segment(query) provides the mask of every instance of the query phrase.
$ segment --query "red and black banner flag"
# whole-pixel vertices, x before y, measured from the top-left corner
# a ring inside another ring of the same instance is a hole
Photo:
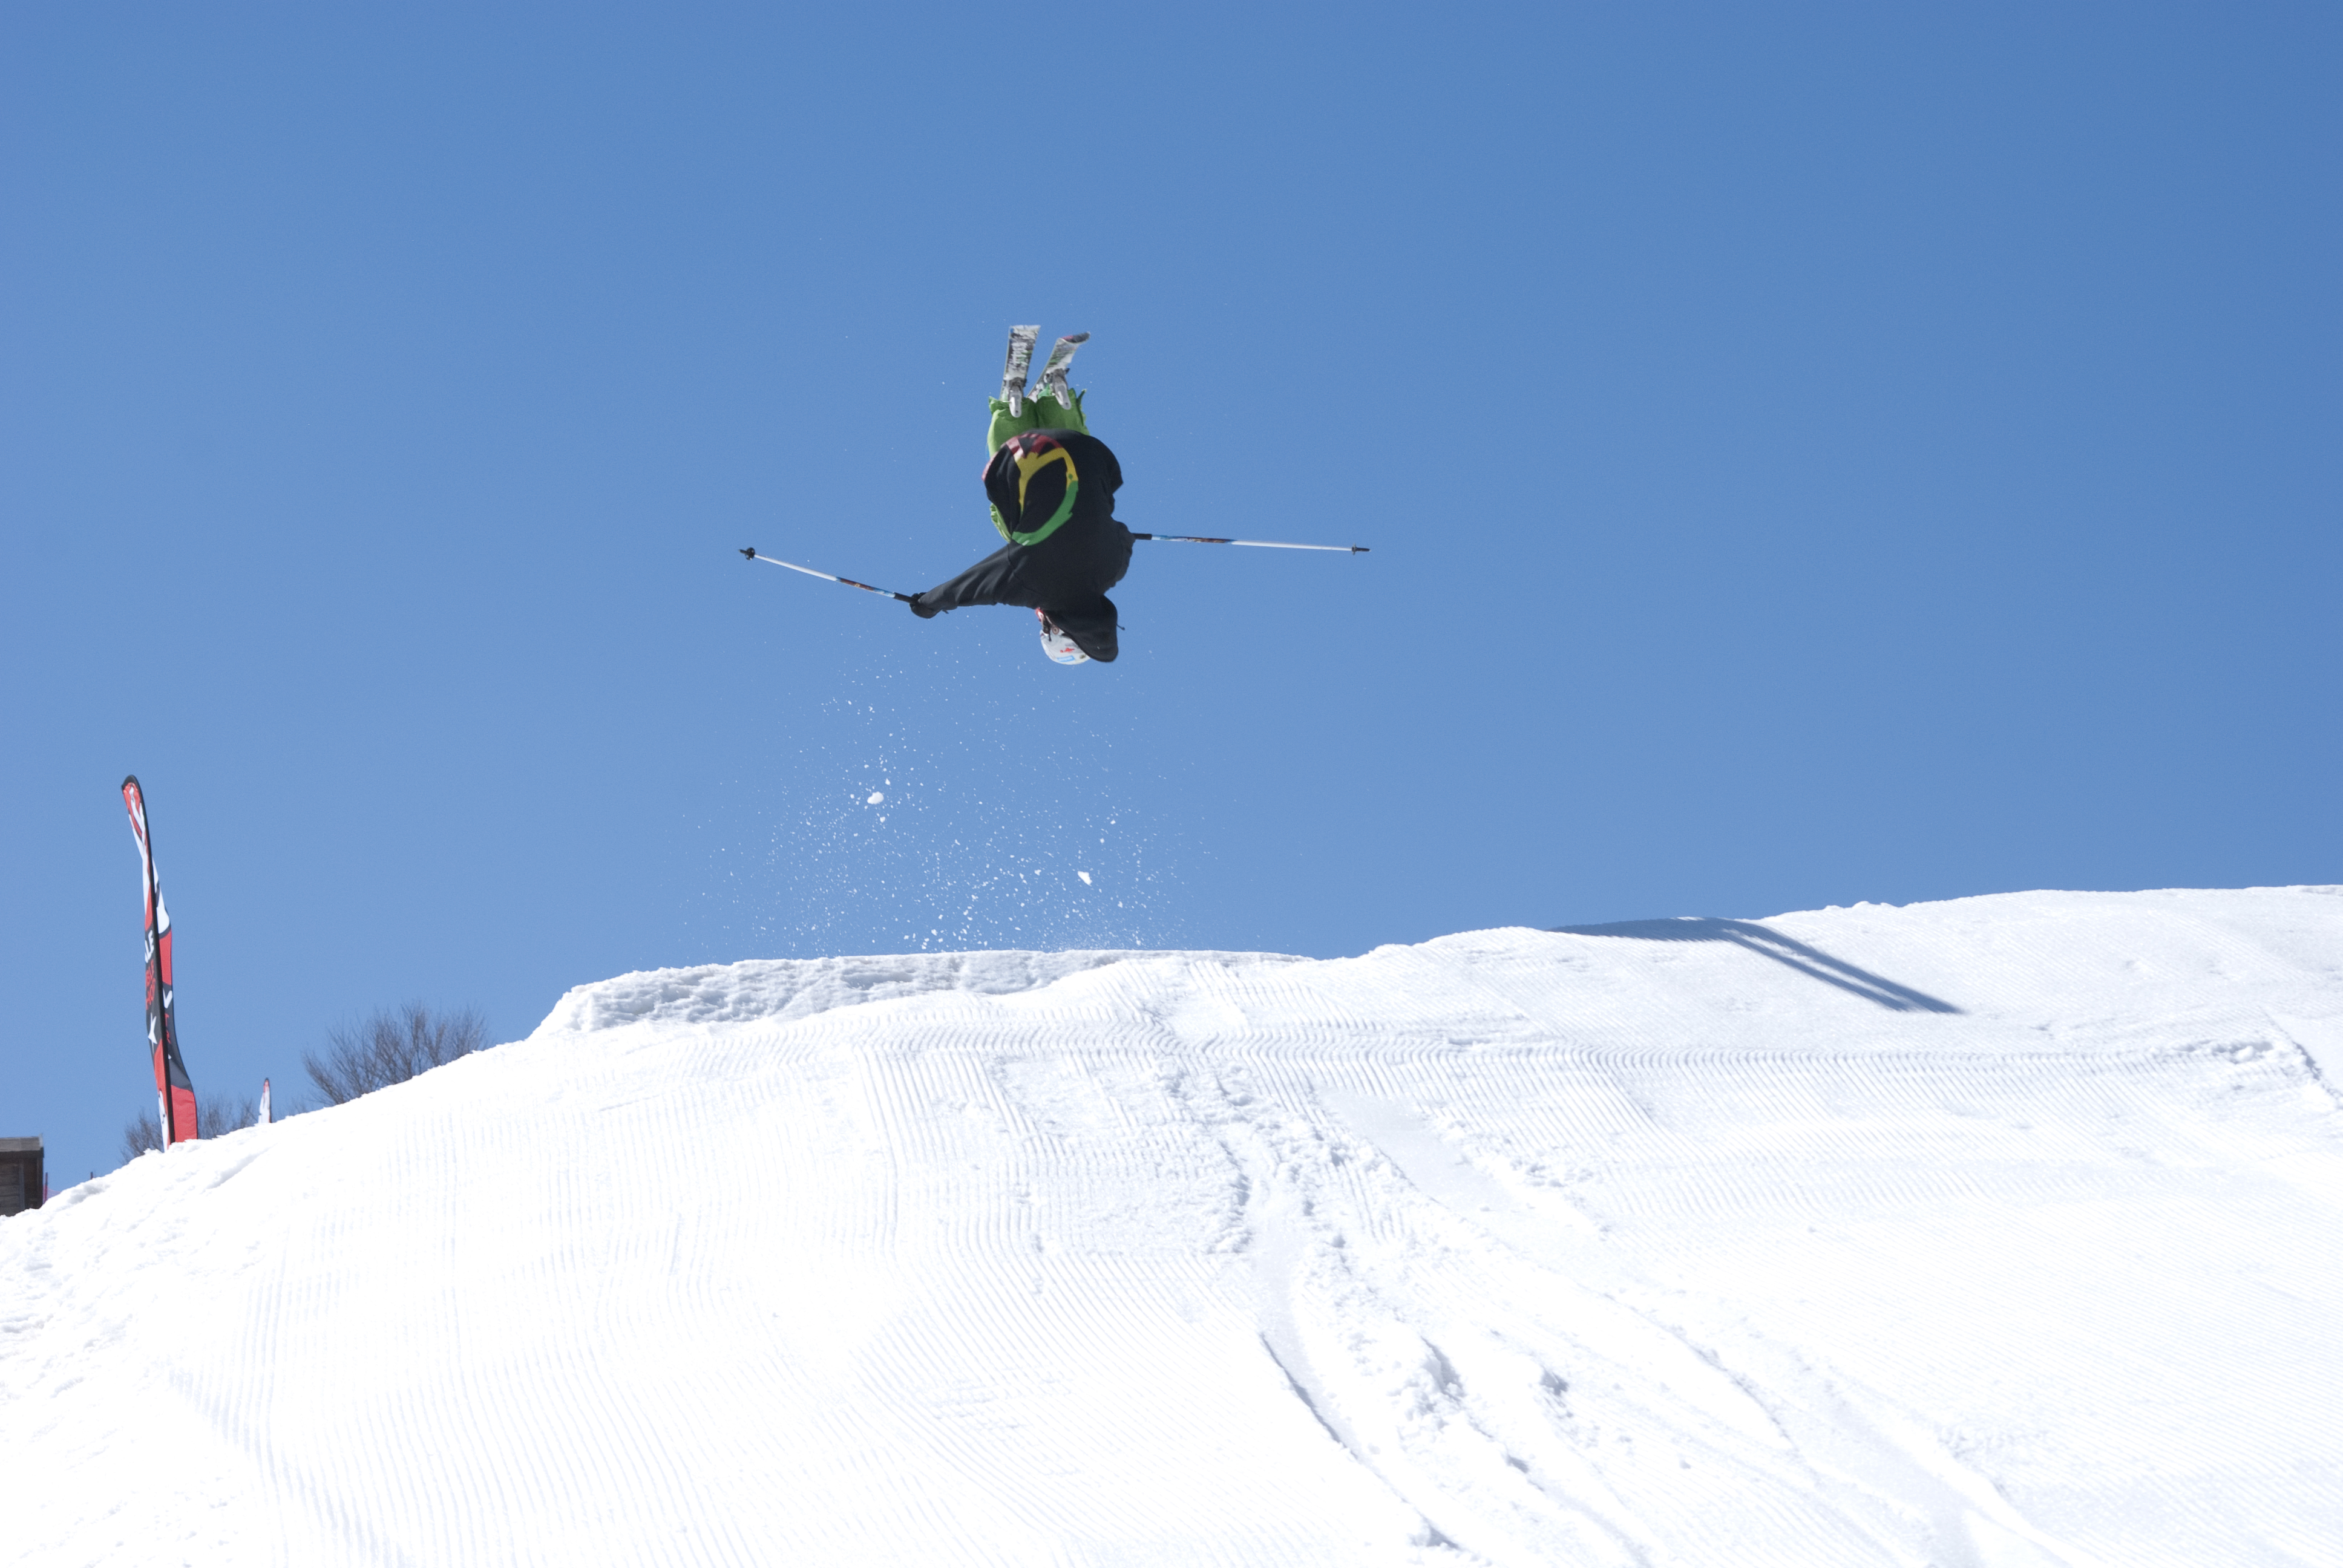
[[[169,917],[159,887],[143,792],[135,774],[123,780],[122,792],[140,852],[145,889],[147,1030],[157,1091],[161,1136],[164,1147],[199,1137],[195,1094],[177,1041],[173,1006],[172,939]]]

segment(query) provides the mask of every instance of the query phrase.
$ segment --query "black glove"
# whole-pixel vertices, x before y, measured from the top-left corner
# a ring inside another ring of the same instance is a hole
[[[913,614],[923,620],[932,618],[942,612],[941,608],[930,607],[923,603],[924,594],[910,597],[907,601]]]

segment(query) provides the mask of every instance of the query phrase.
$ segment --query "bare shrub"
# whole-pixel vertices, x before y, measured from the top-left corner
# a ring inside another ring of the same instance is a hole
[[[198,1097],[198,1119],[199,1135],[203,1138],[213,1138],[258,1124],[258,1104],[256,1096],[246,1095],[237,1099]]]
[[[121,1147],[123,1161],[126,1162],[147,1151],[160,1150],[162,1142],[156,1111],[148,1108],[125,1125]]]
[[[404,1081],[479,1049],[485,1040],[485,1021],[471,1009],[436,1016],[420,1003],[409,1003],[395,1010],[380,1010],[357,1026],[331,1030],[325,1052],[304,1052],[303,1062],[311,1081],[327,1104],[343,1104],[372,1091]]]
[[[197,1095],[197,1126],[199,1138],[216,1137],[257,1124],[257,1098],[206,1097]],[[122,1158],[126,1162],[148,1151],[161,1150],[162,1141],[156,1111],[146,1108],[125,1125],[122,1137]]]

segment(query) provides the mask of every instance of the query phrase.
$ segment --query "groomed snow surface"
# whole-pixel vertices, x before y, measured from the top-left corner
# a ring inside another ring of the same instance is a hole
[[[31,1563],[1772,1564],[1998,1567],[2343,1563],[2343,1123],[2318,1063],[2343,1070],[2343,889],[2109,895],[2042,893],[1776,917],[1475,932],[1332,962],[1242,953],[1007,952],[766,962],[632,975],[574,990],[532,1036],[345,1107],[138,1161],[0,1226],[0,1558]]]

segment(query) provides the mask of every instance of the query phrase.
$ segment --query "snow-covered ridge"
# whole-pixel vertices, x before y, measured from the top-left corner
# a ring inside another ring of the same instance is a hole
[[[2343,1562],[2343,1480],[2331,1462],[2343,1355],[2343,896],[2297,889],[2009,897],[1557,931],[1482,930],[1330,961],[1232,953],[999,953],[759,962],[625,976],[572,991],[534,1035],[346,1107],[138,1161],[0,1230],[0,1537],[24,1563],[1570,1563],[1633,1568],[1943,1564],[1943,1568],[2217,1568]]]
[[[2317,1052],[2328,1029],[2313,1020],[2298,1040],[2236,982],[2282,981],[2300,971],[2343,973],[2328,932],[2343,889],[2002,895],[1906,907],[1862,905],[1752,920],[1683,918],[1547,930],[1511,928],[1467,932],[1337,961],[1228,951],[1014,950],[760,960],[636,972],[571,989],[531,1036],[532,1040],[642,1026],[659,1030],[798,1021],[837,1010],[911,999],[1122,996],[1193,1035],[1232,973],[1276,975],[1251,1024],[1318,1037],[1634,1045],[1650,1034],[1655,1010],[1670,1019],[1671,1049],[1812,1050],[1825,1037],[1842,1050],[2049,1050],[2229,1048],[2261,1040]],[[1895,1015],[1850,1032],[1832,1023],[1849,997]],[[1119,965],[1131,980],[1066,985]],[[1814,985],[1752,983],[1796,977]]]
[[[1157,956],[1113,950],[1023,951],[1008,950],[759,960],[635,972],[572,989],[557,1004],[531,1038],[642,1025],[687,1026],[795,1020],[830,1010],[935,992],[1005,995],[1042,989],[1068,976],[1112,963]],[[1191,959],[1227,961],[1282,961],[1271,954],[1190,954]]]

